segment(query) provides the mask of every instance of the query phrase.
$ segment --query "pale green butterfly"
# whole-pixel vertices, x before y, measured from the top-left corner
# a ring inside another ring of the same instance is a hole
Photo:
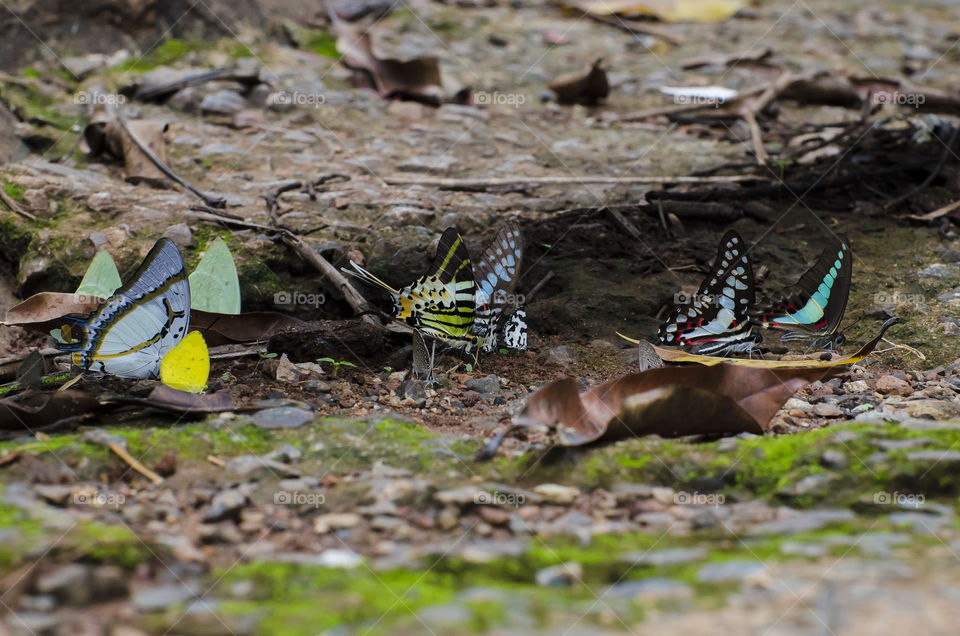
[[[221,314],[240,314],[241,302],[239,280],[235,262],[225,242],[219,238],[208,246],[196,269],[189,277],[192,309]]]

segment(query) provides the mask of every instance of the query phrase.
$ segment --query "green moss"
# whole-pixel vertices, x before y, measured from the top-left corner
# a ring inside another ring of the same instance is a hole
[[[115,69],[121,72],[144,72],[160,66],[170,66],[193,52],[211,49],[210,43],[201,40],[189,41],[176,38],[170,38],[140,57],[123,63]]]
[[[4,192],[11,198],[21,203],[25,202],[24,195],[26,189],[22,186],[11,182],[5,182],[3,185]]]
[[[305,48],[323,57],[334,60],[340,59],[341,55],[336,46],[336,37],[327,32],[318,32],[308,39],[305,45]]]

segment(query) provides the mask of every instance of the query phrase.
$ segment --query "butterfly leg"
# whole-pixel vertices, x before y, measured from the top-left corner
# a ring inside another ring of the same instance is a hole
[[[426,379],[424,381],[424,387],[430,387],[436,385],[437,381],[434,375],[435,359],[436,340],[432,340],[430,357],[429,360],[429,368]]]

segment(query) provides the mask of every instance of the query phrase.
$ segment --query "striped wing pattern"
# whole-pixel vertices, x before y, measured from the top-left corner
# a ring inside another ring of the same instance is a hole
[[[752,333],[747,309],[755,302],[755,285],[751,266],[742,237],[736,231],[730,230],[724,236],[720,243],[711,274],[702,282],[696,295],[687,302],[676,305],[668,318],[659,329],[659,342],[670,345],[700,345],[698,352],[717,355],[723,352],[749,352],[760,337]]]
[[[840,237],[838,241],[824,249],[817,261],[800,279],[796,284],[786,289],[772,302],[760,305],[751,312],[755,323],[763,327],[794,331],[815,336],[832,335],[836,334],[846,308],[852,277],[852,254],[846,237]]]
[[[429,274],[423,276],[407,287],[396,289],[387,284],[355,263],[351,263],[355,271],[343,270],[365,281],[381,287],[390,293],[394,300],[393,316],[422,331],[424,335],[438,339],[459,341],[465,344],[477,340],[472,333],[475,305],[475,285],[471,263],[465,244],[455,228],[448,228],[441,237]]]
[[[144,378],[158,375],[161,359],[183,339],[189,329],[190,311],[190,292],[186,269],[178,249],[172,241],[163,237],[154,245],[130,281],[118,290],[85,319],[75,319],[61,331],[71,337],[68,343],[56,345],[64,351],[73,351],[73,363],[81,369],[108,373],[127,378]]]
[[[500,345],[510,348],[526,349],[526,331],[525,312],[519,316],[515,291],[523,253],[523,242],[520,228],[516,223],[510,222],[502,226],[493,240],[477,261],[474,268],[476,283],[476,315],[472,332],[484,340],[483,351],[489,353]]]

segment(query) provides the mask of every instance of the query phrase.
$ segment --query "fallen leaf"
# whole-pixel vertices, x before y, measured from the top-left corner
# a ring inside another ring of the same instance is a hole
[[[825,368],[853,364],[864,359],[872,352],[883,337],[888,328],[900,321],[898,317],[892,317],[883,323],[877,336],[854,353],[846,356],[840,356],[825,360],[775,360],[728,358],[698,355],[677,349],[670,349],[653,346],[653,350],[666,362],[692,362],[709,366],[724,363],[738,366],[773,369],[782,368]],[[627,337],[617,332],[620,337],[634,344],[638,344],[642,341]]]
[[[209,394],[196,394],[178,390],[162,384],[151,391],[147,398],[137,398],[120,396],[105,398],[109,403],[130,404],[158,409],[179,415],[198,415],[238,410],[231,396],[227,390]]]
[[[433,56],[422,56],[407,60],[388,58],[380,58],[374,53],[372,39],[368,29],[353,26],[340,19],[335,12],[331,12],[331,18],[336,37],[336,45],[344,64],[353,70],[366,75],[371,86],[385,99],[396,99],[416,101],[437,107],[444,102],[444,92],[438,59]]]
[[[838,368],[797,368],[761,369],[720,363],[716,365],[659,368],[614,379],[580,394],[575,380],[568,378],[550,384],[532,395],[516,420],[517,424],[545,426],[556,431],[558,443],[563,446],[578,446],[601,440],[613,440],[643,435],[670,437],[693,435],[731,435],[746,432],[762,434],[770,420],[793,394],[808,383],[842,373]]]
[[[666,22],[714,22],[728,19],[747,4],[744,0],[587,0],[577,3],[576,7],[588,14],[602,16],[616,15],[630,17],[654,17]]]
[[[63,420],[92,413],[100,407],[99,402],[93,397],[79,391],[63,391],[48,393],[29,391],[19,395],[0,400],[0,430],[36,430],[50,427]]]
[[[191,314],[191,331],[202,331],[210,346],[216,346],[221,344],[265,340],[277,332],[294,327],[302,327],[306,323],[294,317],[275,312],[250,312],[239,314],[218,314],[195,310]],[[48,333],[53,329],[61,327],[66,315],[86,316],[97,308],[99,299],[86,295],[52,292],[40,292],[8,310],[3,325],[15,325],[42,333]]]
[[[595,105],[608,96],[609,92],[609,84],[606,72],[601,66],[602,58],[599,58],[584,70],[563,74],[550,83],[549,87],[557,96],[558,103],[565,104],[572,104]]]

